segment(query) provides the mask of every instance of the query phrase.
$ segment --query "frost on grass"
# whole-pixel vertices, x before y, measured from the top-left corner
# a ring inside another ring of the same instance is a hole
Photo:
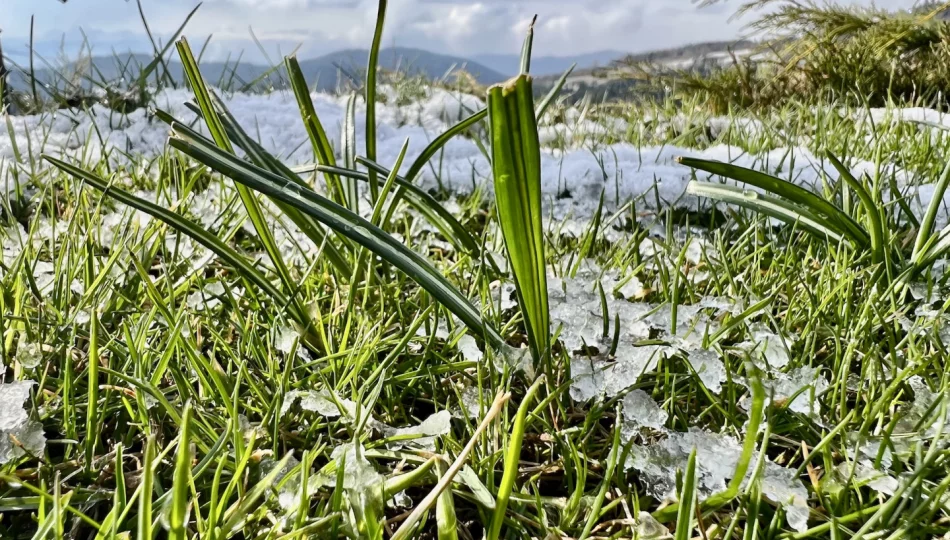
[[[31,381],[21,381],[8,384],[0,384],[0,464],[8,463],[27,454],[34,456],[42,456],[45,446],[46,440],[41,423],[30,419],[28,412],[24,407],[24,403],[29,398],[30,392],[35,382]]]
[[[393,446],[401,447],[411,446],[434,450],[436,438],[449,432],[451,428],[451,420],[452,416],[449,411],[440,411],[430,416],[419,425],[401,428],[394,428],[381,424],[376,424],[385,437],[394,440]]]
[[[688,360],[691,366],[698,376],[705,387],[711,392],[715,394],[720,394],[722,387],[722,383],[727,380],[727,375],[725,366],[723,362],[715,351],[701,349],[688,352]]]
[[[633,446],[626,466],[639,472],[641,480],[653,496],[666,501],[676,501],[676,475],[678,470],[685,471],[690,453],[696,448],[697,488],[701,500],[725,490],[735,472],[742,453],[741,443],[731,436],[712,433],[693,428],[686,432],[674,432],[658,443],[646,446]],[[771,501],[784,507],[789,524],[794,529],[801,532],[807,529],[808,510],[807,499],[809,494],[794,471],[767,460],[760,478],[763,495]]]
[[[755,325],[751,330],[751,339],[739,344],[739,348],[743,348],[749,352],[753,360],[760,368],[776,370],[781,369],[788,365],[790,361],[789,350],[795,340],[795,336],[783,336],[770,331],[763,325]]]
[[[328,390],[324,389],[318,391],[308,390],[303,391],[295,390],[286,393],[280,409],[279,415],[284,416],[297,402],[304,411],[312,412],[326,418],[339,418],[345,414],[348,420],[355,419],[357,406],[352,400],[342,399],[334,395]]]
[[[784,407],[794,412],[808,416],[817,417],[819,410],[818,396],[828,389],[829,383],[820,373],[819,368],[802,367],[791,370],[787,373],[777,372],[770,372],[770,378],[764,378],[762,382],[766,395],[770,397],[773,405]],[[747,411],[751,405],[751,397],[746,397],[741,404]]]
[[[676,306],[675,320],[672,306],[633,302],[609,294],[617,283],[613,275],[601,276],[595,265],[588,263],[582,267],[576,278],[561,278],[554,276],[548,277],[552,330],[560,329],[559,339],[567,350],[575,353],[571,363],[573,382],[570,393],[575,401],[585,401],[599,396],[612,397],[634,384],[641,375],[654,369],[661,357],[676,354],[698,354],[695,369],[714,392],[718,389],[726,370],[717,359],[701,354],[703,336],[716,331],[720,325],[713,317],[723,312],[736,310],[736,303],[713,297],[697,304]],[[641,342],[654,337],[665,340],[671,344],[641,346]],[[603,301],[596,287],[598,277],[605,291]],[[612,357],[608,356],[616,339],[616,350]]]
[[[466,361],[473,362],[477,362],[481,361],[483,354],[481,350],[478,347],[476,340],[470,334],[464,334],[458,341],[456,346]]]
[[[343,487],[348,490],[355,490],[360,491],[369,489],[382,483],[383,478],[365,457],[365,449],[358,443],[347,443],[335,448],[331,454],[331,459],[339,465],[342,459],[344,468],[343,475]]]
[[[629,441],[641,432],[644,427],[657,431],[665,432],[665,424],[668,418],[668,413],[660,408],[652,398],[644,390],[636,389],[624,396],[622,409],[623,421],[621,428],[621,435],[624,441]]]

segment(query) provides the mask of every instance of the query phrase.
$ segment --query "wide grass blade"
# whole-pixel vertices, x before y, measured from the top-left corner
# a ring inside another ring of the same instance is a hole
[[[816,216],[822,218],[822,225],[843,235],[860,247],[867,247],[870,243],[870,236],[857,222],[834,205],[803,188],[792,183],[761,172],[717,161],[680,157],[676,161],[687,166],[757,187],[807,209]]]
[[[493,174],[498,217],[513,273],[520,305],[524,316],[530,347],[536,363],[550,352],[550,331],[545,253],[541,203],[541,172],[540,149],[530,76],[522,75],[502,85],[492,87],[489,91],[488,103],[491,127]]]
[[[836,242],[842,241],[844,237],[837,231],[827,226],[827,222],[815,216],[805,209],[791,204],[783,200],[760,193],[733,186],[706,182],[692,181],[688,184],[686,192],[697,196],[704,197],[743,207],[780,220],[790,225],[797,225],[812,234],[824,239],[830,239]]]
[[[302,186],[309,188],[294,172],[263,148],[246,133],[220,99],[212,93],[212,97],[219,114],[219,118],[223,125],[229,138],[244,151],[255,165],[287,178]],[[344,275],[351,275],[351,270],[348,261],[333,242],[326,241],[326,233],[321,225],[293,208],[278,202],[277,206],[317,246],[322,246],[322,253],[332,265]],[[190,137],[208,140],[203,135],[187,127],[167,113],[159,110],[155,115],[170,126],[175,122],[181,131],[187,131]],[[190,104],[197,113],[201,114],[200,109]]]
[[[483,321],[479,313],[466,298],[423,258],[365,219],[345,208],[313,192],[270,172],[255,166],[200,140],[188,138],[173,125],[174,134],[170,141],[170,145],[222,174],[248,187],[294,207],[374,253],[408,275],[460,319],[476,334],[484,337],[495,347],[501,347],[505,342],[494,329]]]

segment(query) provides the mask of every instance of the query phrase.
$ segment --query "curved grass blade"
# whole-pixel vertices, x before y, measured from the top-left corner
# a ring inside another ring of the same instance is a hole
[[[876,264],[887,262],[886,241],[884,235],[884,219],[880,206],[876,205],[870,193],[831,152],[826,152],[826,156],[833,166],[837,170],[839,175],[858,196],[865,210],[871,225],[870,230],[872,261]]]
[[[504,472],[496,499],[496,504],[493,514],[490,528],[486,537],[489,540],[498,540],[501,536],[501,530],[509,501],[518,475],[522,447],[526,426],[527,417],[531,404],[545,379],[542,374],[527,391],[517,411],[510,438],[507,443],[507,449],[504,464]]]
[[[406,180],[413,183],[425,166],[445,145],[450,140],[456,136],[464,132],[484,119],[488,116],[488,109],[482,109],[454,125],[434,139],[411,164],[405,176]],[[371,161],[375,162],[375,158],[367,152],[367,158]]]
[[[686,192],[697,196],[706,197],[752,210],[780,220],[790,225],[796,225],[813,234],[823,239],[829,238],[839,243],[845,237],[836,231],[829,228],[806,209],[793,205],[783,200],[763,194],[733,186],[707,182],[692,181],[688,184]]]
[[[539,120],[543,117],[547,110],[560,93],[567,80],[578,64],[574,63],[564,72],[555,84],[542,100],[537,107],[536,114]]]
[[[294,304],[289,304],[287,297],[243,256],[209,232],[177,214],[108,184],[106,181],[91,173],[70,164],[44,154],[44,159],[61,170],[122,203],[152,216],[167,224],[179,232],[187,235],[210,250],[240,273],[244,279],[258,287],[282,306],[289,306],[291,316],[299,323],[305,324],[305,320]]]
[[[290,56],[285,59],[286,67],[293,91],[296,97],[301,114],[318,162],[324,165],[332,166],[336,165],[334,150],[319,119],[310,96],[309,89],[298,61],[295,56]],[[325,176],[328,188],[328,192],[333,200],[344,205],[349,204],[345,200],[343,187],[338,177],[331,175]]]
[[[923,254],[926,246],[930,240],[933,234],[933,230],[940,207],[943,203],[944,196],[950,183],[950,162],[948,162],[943,171],[937,183],[929,205],[924,217],[920,224],[912,256],[912,260],[917,261]]]
[[[270,172],[243,161],[203,141],[188,139],[173,126],[174,134],[168,143],[173,147],[234,180],[268,196],[286,203],[298,209],[371,251],[405,273],[460,319],[476,334],[484,336],[493,346],[501,348],[505,341],[490,325],[486,324],[471,303],[423,258],[365,219],[345,208],[313,192]]]
[[[532,90],[531,77],[522,75],[504,84],[489,88],[488,104],[491,128],[493,174],[498,218],[515,282],[520,306],[523,313],[530,346],[536,365],[549,354],[550,348],[550,331],[544,234],[541,210],[541,190],[540,149]]]
[[[379,0],[377,16],[373,40],[369,52],[365,88],[366,111],[365,116],[365,144],[367,157],[373,161],[377,160],[376,97],[377,74],[379,55],[387,8],[387,0]],[[372,203],[375,204],[379,189],[377,175],[371,170],[368,176]]]
[[[537,21],[537,15],[535,15],[529,25],[523,46],[520,63],[520,74],[528,74],[530,70],[534,33],[534,26]]]
[[[683,165],[748,184],[757,187],[807,209],[815,215],[823,217],[820,221],[824,228],[833,230],[845,236],[860,247],[867,247],[871,241],[867,232],[849,216],[829,202],[803,188],[789,182],[764,173],[722,162],[683,157],[676,160]]]

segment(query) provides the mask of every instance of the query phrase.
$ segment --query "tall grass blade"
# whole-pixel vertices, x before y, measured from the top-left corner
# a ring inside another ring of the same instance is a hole
[[[310,139],[315,154],[319,163],[329,166],[336,166],[334,150],[314,107],[305,78],[296,57],[290,56],[285,59],[285,63],[293,90],[299,106],[305,127]],[[345,199],[343,187],[338,177],[325,174],[328,191],[332,200],[345,206],[349,204]]]
[[[830,152],[826,152],[826,156],[838,172],[841,179],[858,195],[870,223],[870,236],[872,256],[872,261],[876,264],[888,261],[886,239],[884,235],[884,223],[886,219],[880,205],[876,204],[873,198],[864,185],[853,176],[848,168],[843,165],[839,159]]]
[[[344,162],[344,167],[347,169],[355,170],[357,165],[356,156],[357,156],[356,137],[356,100],[357,96],[355,93],[350,95],[347,101],[346,109],[343,120],[342,131],[342,145],[341,152]],[[359,193],[355,178],[347,178],[343,183],[346,199],[349,209],[355,213],[359,213]]]
[[[379,0],[373,41],[369,51],[365,87],[366,112],[365,117],[365,139],[366,155],[369,160],[377,161],[376,95],[377,91],[377,79],[378,63],[387,8],[387,0]],[[372,203],[375,204],[379,189],[377,176],[374,171],[369,171],[369,183]]]
[[[513,273],[520,305],[524,316],[530,347],[537,364],[550,351],[550,332],[545,251],[541,203],[540,148],[530,76],[522,75],[506,83],[489,89],[488,103],[491,127],[493,175],[499,222]]]
[[[215,109],[211,95],[200,73],[196,60],[186,39],[182,37],[177,46],[186,77],[191,87],[213,140],[222,151],[233,154],[233,148],[223,124]],[[286,291],[290,294],[297,289],[298,284],[291,276],[284,262],[280,249],[277,245],[259,202],[248,188],[236,184],[236,188],[259,239],[264,247]],[[289,298],[295,307],[295,311],[306,320],[304,326],[309,329],[314,326],[295,295]]]

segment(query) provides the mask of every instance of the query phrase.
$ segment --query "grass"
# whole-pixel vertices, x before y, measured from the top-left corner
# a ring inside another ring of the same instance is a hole
[[[94,137],[71,159],[46,168],[26,142],[1,172],[15,187],[3,201],[2,330],[3,396],[18,381],[34,381],[26,400],[0,410],[3,420],[21,408],[26,418],[0,424],[0,457],[17,448],[0,466],[0,538],[627,538],[663,535],[680,538],[930,538],[950,533],[946,439],[947,281],[940,264],[924,266],[907,291],[881,286],[882,267],[928,251],[940,209],[909,215],[910,202],[887,197],[906,170],[909,184],[943,184],[949,138],[907,123],[873,122],[854,104],[830,109],[792,101],[766,112],[737,111],[718,119],[699,103],[571,105],[546,100],[540,128],[564,126],[543,152],[616,149],[615,143],[706,148],[729,143],[738,155],[799,146],[873,164],[872,175],[850,179],[872,198],[833,179],[834,160],[817,162],[828,174],[815,192],[781,191],[777,210],[807,212],[842,241],[815,234],[798,218],[778,227],[759,213],[725,205],[650,209],[647,198],[613,202],[614,180],[605,174],[602,202],[593,214],[540,222],[546,298],[552,322],[583,311],[571,324],[555,323],[548,345],[533,345],[548,364],[539,379],[495,357],[505,350],[531,346],[531,313],[500,295],[506,284],[524,284],[513,261],[497,258],[517,232],[477,193],[458,197],[452,212],[443,192],[417,187],[441,154],[439,137],[397,177],[398,165],[328,151],[329,139],[298,80],[295,94],[313,150],[313,169],[331,173],[312,184],[296,176],[241,127],[200,80],[195,60],[191,80],[212,138],[176,123],[170,146],[147,167],[129,166],[94,152]],[[704,485],[716,461],[692,446],[662,462],[664,474],[633,468],[634,457],[694,430],[732,439],[736,465],[719,486]],[[632,365],[637,354],[658,345],[663,353],[619,388],[585,401],[573,398],[585,365]],[[483,143],[486,113],[476,112],[448,133]],[[220,193],[221,213],[199,229],[198,197]],[[39,421],[48,442],[39,452],[18,426],[28,420]],[[643,391],[659,411],[627,411],[626,396]],[[779,469],[802,490],[777,495],[771,482]],[[423,268],[428,283],[392,256],[404,250]],[[642,309],[649,332],[636,335],[630,313]],[[821,377],[785,388],[782,382],[813,370]],[[702,354],[722,362],[722,377],[711,376]],[[685,504],[660,499],[659,479]],[[377,197],[368,197],[369,169],[378,174]],[[696,308],[711,299],[728,299],[729,308]],[[223,151],[228,144],[243,149],[246,162]],[[582,291],[569,302],[561,301],[563,289]],[[804,528],[791,526],[805,504]],[[364,197],[355,204],[350,177]]]

